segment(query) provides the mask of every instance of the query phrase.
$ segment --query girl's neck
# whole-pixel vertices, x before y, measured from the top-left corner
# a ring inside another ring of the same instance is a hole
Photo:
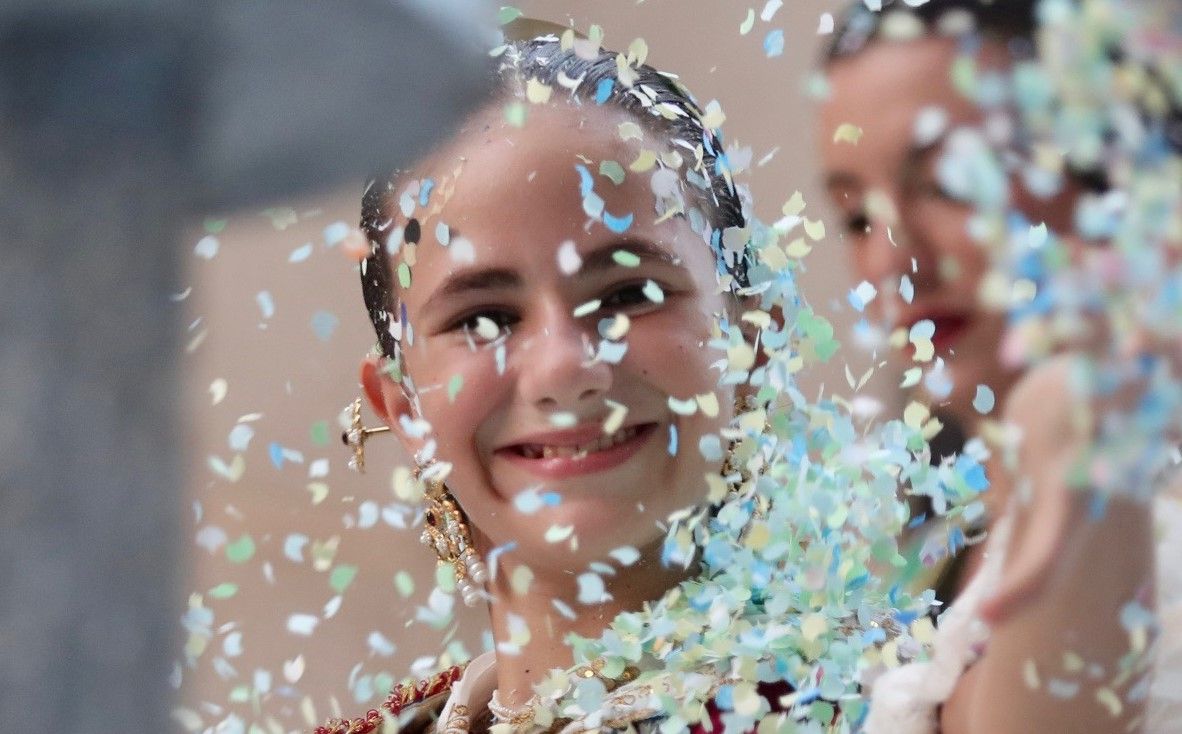
[[[533,687],[552,669],[567,669],[574,665],[572,651],[564,641],[571,633],[588,638],[598,638],[620,612],[640,610],[646,602],[656,601],[668,591],[693,573],[693,569],[667,568],[659,564],[660,542],[654,547],[641,552],[641,560],[632,566],[618,569],[615,576],[603,576],[609,601],[588,606],[579,602],[576,575],[563,571],[544,573],[535,566],[531,568],[535,575],[525,594],[517,594],[510,587],[509,580],[514,568],[514,561],[501,560],[496,580],[488,586],[492,599],[490,613],[493,637],[497,645],[497,677],[499,702],[510,707],[521,706],[533,696]],[[521,629],[522,622],[529,631],[529,641],[519,646],[519,652],[508,652],[504,647],[513,642],[514,631]],[[573,620],[557,611],[555,600],[564,604],[577,615]]]

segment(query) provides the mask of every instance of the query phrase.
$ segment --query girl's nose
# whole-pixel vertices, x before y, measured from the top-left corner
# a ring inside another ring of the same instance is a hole
[[[568,312],[546,319],[529,343],[529,347],[519,356],[518,381],[519,389],[526,400],[545,411],[561,410],[581,413],[600,404],[612,386],[612,365],[595,359],[595,347],[584,324]]]

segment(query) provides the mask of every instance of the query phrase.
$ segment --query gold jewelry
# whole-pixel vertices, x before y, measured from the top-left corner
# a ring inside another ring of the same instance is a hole
[[[375,434],[391,431],[388,425],[375,428],[368,428],[363,425],[361,419],[361,398],[356,398],[348,408],[351,415],[350,428],[342,432],[342,442],[352,449],[353,454],[348,463],[349,467],[363,474],[365,467],[364,454],[364,446],[369,437]]]
[[[416,479],[424,482],[424,496],[426,503],[424,528],[420,538],[423,544],[435,550],[440,565],[450,565],[454,573],[457,588],[467,606],[477,606],[482,598],[479,586],[487,583],[489,575],[485,564],[475,549],[471,539],[470,527],[465,516],[444,482],[443,472],[430,470],[441,465],[433,463],[416,468]]]

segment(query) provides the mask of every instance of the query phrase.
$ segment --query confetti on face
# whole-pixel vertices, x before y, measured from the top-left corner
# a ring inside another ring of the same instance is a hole
[[[862,128],[851,123],[843,123],[836,128],[833,137],[834,143],[848,143],[853,145],[857,145],[861,139],[864,133]]]

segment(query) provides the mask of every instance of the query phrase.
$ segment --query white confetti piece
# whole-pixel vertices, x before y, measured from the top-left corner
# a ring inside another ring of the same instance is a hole
[[[299,654],[293,659],[284,661],[283,666],[283,671],[284,679],[290,684],[295,684],[301,679],[306,667],[306,663],[303,655]]]
[[[834,16],[830,12],[825,12],[820,16],[816,33],[819,35],[828,35],[834,33],[835,25]]]
[[[319,623],[320,619],[316,615],[297,613],[289,616],[287,622],[287,629],[290,633],[303,636],[310,636],[315,630]]]
[[[208,389],[211,399],[211,405],[218,405],[226,397],[228,390],[228,382],[223,378],[217,378],[211,382]]]
[[[559,247],[557,253],[557,262],[559,270],[565,275],[569,276],[575,274],[580,268],[582,264],[582,260],[578,253],[576,246],[573,240],[566,240]]]
[[[218,239],[211,235],[207,235],[199,240],[196,244],[194,251],[195,255],[209,261],[217,255],[220,247],[220,243]]]

